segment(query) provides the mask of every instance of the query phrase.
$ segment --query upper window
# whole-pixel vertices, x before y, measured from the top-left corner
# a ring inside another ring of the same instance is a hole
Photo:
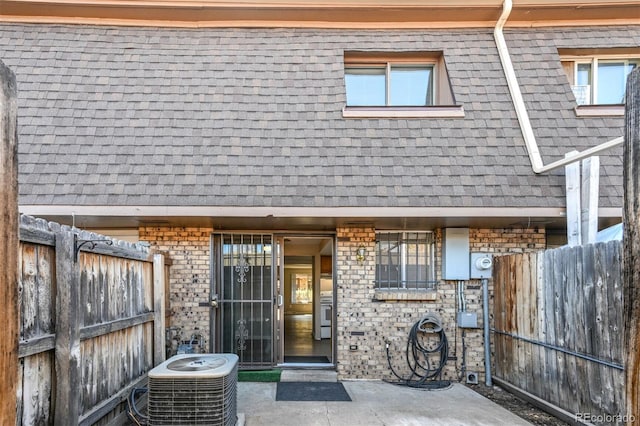
[[[347,118],[374,117],[464,117],[463,106],[456,105],[450,85],[442,52],[354,52],[345,52],[344,61],[344,75],[346,98],[346,105],[342,115]]]
[[[630,72],[640,64],[640,58],[628,58],[605,56],[563,58],[562,64],[571,84],[578,105],[610,105],[623,104],[625,100],[626,79]]]
[[[434,64],[396,64],[388,62],[383,64],[369,64],[345,66],[345,81],[347,100],[347,106],[423,106],[434,105]]]
[[[435,244],[432,232],[377,232],[376,237],[376,276],[375,280],[377,289],[416,289],[427,290],[436,288],[435,273]]]

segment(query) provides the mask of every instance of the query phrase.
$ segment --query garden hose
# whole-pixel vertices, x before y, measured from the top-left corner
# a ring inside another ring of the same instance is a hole
[[[386,350],[388,365],[394,376],[400,379],[398,383],[413,387],[430,388],[440,388],[449,386],[451,382],[439,380],[448,357],[448,345],[447,338],[442,325],[442,321],[436,313],[428,313],[413,325],[409,333],[405,351],[405,357],[408,367],[411,372],[408,377],[402,377],[393,367],[391,362],[390,343],[386,343]]]

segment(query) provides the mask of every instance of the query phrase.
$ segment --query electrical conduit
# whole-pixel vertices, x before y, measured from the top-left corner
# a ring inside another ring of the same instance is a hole
[[[494,29],[494,35],[501,63],[506,77],[509,90],[513,101],[517,116],[534,173],[538,174],[553,170],[594,155],[623,143],[623,137],[619,137],[557,161],[544,166],[541,156],[525,105],[515,73],[503,33],[503,29],[512,9],[512,0],[505,0],[503,4],[503,11]]]

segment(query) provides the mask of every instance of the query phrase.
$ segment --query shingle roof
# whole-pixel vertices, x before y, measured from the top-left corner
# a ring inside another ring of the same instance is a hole
[[[249,206],[478,207],[559,207],[564,205],[564,179],[562,170],[536,176],[532,172],[490,29],[403,31],[291,29],[192,29],[0,24],[1,58],[18,76],[20,204]],[[584,149],[623,134],[623,118],[577,118],[573,110],[575,102],[559,61],[557,47],[640,46],[640,27],[605,28],[519,29],[505,32],[545,164],[560,158],[571,149]],[[449,77],[457,102],[465,107],[464,119],[343,119],[341,111],[345,103],[343,56],[345,50],[406,51],[443,51]],[[601,207],[621,206],[622,148],[601,157]]]

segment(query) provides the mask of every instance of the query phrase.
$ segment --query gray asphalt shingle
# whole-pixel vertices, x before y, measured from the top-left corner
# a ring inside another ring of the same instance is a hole
[[[20,203],[25,204],[77,204],[261,206],[343,206],[540,207],[564,205],[564,179],[561,172],[533,176],[490,29],[397,31],[286,29],[196,29],[7,24],[0,25],[1,59],[16,72],[19,91],[19,127]],[[575,28],[509,29],[506,36],[524,97],[545,163],[557,160],[571,149],[584,149],[622,134],[622,117],[576,118],[573,108],[576,104],[559,62],[557,48],[640,46],[640,26],[619,28]],[[344,105],[343,56],[346,50],[398,51],[443,51],[455,98],[466,110],[464,119],[343,119],[341,112]],[[621,147],[601,156],[601,206],[621,206]]]

